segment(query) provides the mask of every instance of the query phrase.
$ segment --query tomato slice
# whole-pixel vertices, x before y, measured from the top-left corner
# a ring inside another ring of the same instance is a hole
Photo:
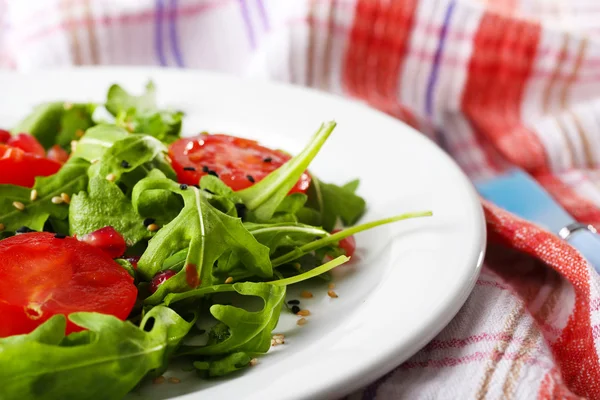
[[[47,157],[49,159],[60,163],[63,164],[68,160],[69,156],[69,155],[63,148],[58,145],[54,145],[48,150]]]
[[[43,232],[35,232],[14,236],[0,241],[0,314],[2,318],[0,325],[0,337],[29,333],[53,315],[61,314],[66,315],[80,311],[96,312],[113,315],[123,320],[127,318],[136,300],[137,290],[130,275],[104,252],[88,244],[69,237],[58,237],[51,233]],[[83,330],[69,321],[66,330],[66,334]]]
[[[181,139],[173,143],[169,149],[169,154],[172,160],[172,165],[177,174],[179,182],[191,185],[197,184],[202,176],[209,173],[218,175],[221,180],[235,191],[241,190],[251,186],[288,161],[291,157],[282,151],[266,148],[255,141],[222,134],[202,134],[195,137]],[[310,176],[305,172],[289,193],[306,192],[311,182]]]
[[[36,176],[48,176],[57,172],[60,168],[61,164],[55,161],[45,158],[26,153],[22,149],[0,144],[0,184],[11,184],[28,187],[33,187]]]
[[[42,145],[38,142],[36,138],[28,134],[20,133],[11,137],[6,141],[6,145],[18,148],[22,150],[26,153],[32,154],[41,157],[46,157],[46,152]]]
[[[11,138],[11,134],[10,132],[6,130],[0,129],[0,143],[5,143]]]
[[[353,235],[348,237],[344,238],[339,241],[339,247],[345,252],[346,256],[351,257],[354,255],[356,248],[356,241]],[[332,234],[336,233],[340,231],[341,230],[337,229],[332,231]]]

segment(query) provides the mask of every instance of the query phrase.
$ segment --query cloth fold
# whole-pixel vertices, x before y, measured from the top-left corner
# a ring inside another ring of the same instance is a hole
[[[443,147],[472,179],[487,179],[515,164],[531,173],[577,220],[600,228],[600,40],[600,5],[588,0],[409,0],[395,1],[373,0],[40,0],[36,1],[0,0],[0,67],[25,71],[68,65],[154,65],[215,70],[294,83],[359,99],[408,123]],[[550,233],[484,202],[490,244],[483,271],[469,299],[453,321],[424,349],[390,373],[348,398],[355,399],[531,399],[600,398],[600,278],[574,249]]]

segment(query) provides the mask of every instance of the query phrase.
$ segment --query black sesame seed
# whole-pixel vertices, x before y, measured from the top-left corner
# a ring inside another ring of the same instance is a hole
[[[124,159],[121,163],[121,165],[123,168],[127,168],[126,169],[131,167],[129,163],[125,160]]]
[[[246,176],[249,181],[253,183],[255,182],[255,179],[250,175],[248,175]]]
[[[65,234],[57,233],[53,236],[58,239],[62,239],[66,238],[66,235]]]
[[[299,305],[300,303],[300,301],[295,299],[293,300],[289,300],[287,303],[291,305]]]
[[[205,188],[204,190],[203,188],[204,191],[210,194],[214,195],[215,193],[210,190]]]
[[[26,233],[35,232],[35,231],[26,226],[22,226],[22,227],[16,229],[15,233],[18,234]]]
[[[195,188],[200,189],[200,186],[196,184],[197,185],[193,185]]]
[[[267,157],[263,159],[263,162],[268,163],[272,162],[272,158],[271,157]]]
[[[296,314],[301,310],[299,306],[295,305],[291,308],[291,311],[295,314]]]
[[[207,166],[202,166],[202,170],[205,174],[206,173],[210,172],[210,168]]]
[[[220,176],[213,170],[209,170],[208,173],[208,175],[210,175],[214,176],[218,178]]]
[[[156,220],[153,218],[148,218],[144,219],[143,223],[146,227],[154,223],[155,223]]]
[[[243,219],[245,217],[247,208],[246,207],[244,204],[240,203],[236,203],[235,206],[237,213],[238,217]]]
[[[182,168],[186,171],[196,171],[196,168],[191,166],[186,167]]]
[[[182,190],[186,190],[188,187],[188,185],[186,184],[180,184],[180,189]]]

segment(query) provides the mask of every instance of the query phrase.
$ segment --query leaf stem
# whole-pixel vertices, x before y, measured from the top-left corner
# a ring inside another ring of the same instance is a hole
[[[298,275],[283,279],[267,282],[265,283],[271,284],[277,286],[286,286],[304,281],[322,274],[331,270],[336,267],[345,263],[350,260],[350,257],[344,256],[340,256],[320,266]]]

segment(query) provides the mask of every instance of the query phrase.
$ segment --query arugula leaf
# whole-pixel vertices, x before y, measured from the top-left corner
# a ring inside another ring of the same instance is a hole
[[[118,125],[123,125],[133,132],[145,133],[155,137],[161,141],[166,143],[170,143],[178,139],[181,132],[183,113],[178,111],[158,110],[156,102],[156,92],[154,84],[150,81],[146,86],[146,92],[139,96],[135,96],[131,95],[118,85],[112,85],[109,89],[105,106],[108,111],[115,116]]]
[[[333,230],[338,220],[340,219],[345,226],[354,225],[365,212],[366,204],[364,200],[353,192],[358,186],[358,180],[353,181],[341,187],[333,184],[324,183],[315,177],[313,177],[309,191],[309,196],[308,205],[314,209],[318,210],[321,215],[321,220],[320,224],[324,229],[329,231]]]
[[[210,308],[211,314],[219,321],[225,324],[229,329],[228,337],[219,342],[205,346],[181,346],[178,355],[215,355],[228,354],[236,352],[259,353],[265,353],[270,349],[271,333],[278,321],[286,291],[284,286],[279,286],[263,283],[244,282],[231,285],[221,285],[219,286],[230,286],[238,293],[245,296],[256,296],[262,298],[264,302],[263,310],[253,312],[229,305],[214,304]],[[182,294],[178,295],[171,295],[171,303],[183,298],[190,298],[190,294]],[[191,292],[204,297],[206,292],[200,289]]]
[[[341,255],[336,258],[328,262],[310,270],[301,274],[297,275],[287,278],[274,281],[268,282],[267,283],[277,286],[286,286],[294,284],[316,277],[325,273],[349,261],[350,257]]]
[[[32,399],[61,400],[69,398],[102,399],[123,398],[150,371],[164,368],[167,359],[193,324],[166,307],[155,307],[144,320],[152,318],[154,322],[151,330],[147,332],[126,321],[122,321],[112,316],[94,313],[75,313],[68,316],[71,321],[90,330],[64,337],[65,319],[63,315],[53,317],[29,335],[0,339],[0,380],[2,384],[2,398],[6,400]]]
[[[82,138],[78,141],[76,149],[72,156],[83,158],[89,162],[100,160],[106,151],[112,147],[114,143],[125,138],[130,134],[124,129],[112,124],[100,124],[87,130]]]
[[[268,248],[260,244],[244,227],[240,219],[226,215],[211,205],[201,191],[193,186],[183,189],[176,183],[168,179],[145,178],[134,187],[132,198],[133,204],[136,209],[140,208],[141,195],[147,190],[162,189],[177,193],[183,198],[184,206],[178,216],[169,223],[161,228],[149,242],[146,250],[138,262],[138,272],[149,281],[162,267],[165,260],[182,249],[188,248],[185,266],[179,273],[162,284],[156,292],[146,300],[146,304],[157,304],[168,292],[180,292],[195,288],[200,284],[209,286],[215,283],[216,278],[213,274],[213,264],[226,252],[235,254],[244,270],[256,275],[264,277],[272,276],[272,271]]]
[[[90,163],[78,158],[71,158],[57,173],[48,177],[37,177],[33,188],[37,191],[37,197],[33,202],[30,198],[31,189],[24,187],[12,185],[0,185],[0,219],[6,231],[13,232],[22,226],[26,226],[34,230],[41,231],[49,217],[59,221],[67,218],[69,206],[65,203],[59,204],[52,203],[52,198],[65,193],[70,195],[84,189],[88,180],[86,173]],[[21,211],[12,206],[14,201],[24,203],[25,209]]]
[[[89,233],[106,226],[111,226],[123,236],[129,247],[153,235],[143,223],[144,218],[137,213],[131,202],[116,184],[100,176],[95,176],[90,179],[87,193],[82,191],[72,197],[69,212],[70,234],[80,236]]]
[[[329,122],[322,125],[312,138],[310,142],[304,150],[256,184],[237,193],[249,210],[253,212],[258,222],[268,221],[273,215],[281,203],[317,154],[320,149],[336,126],[336,122]]]
[[[219,359],[208,361],[199,361],[193,363],[194,367],[200,371],[205,371],[209,377],[214,377],[223,376],[247,367],[250,363],[252,357],[244,352],[236,352]]]
[[[104,150],[100,161],[90,167],[88,173],[90,180],[87,192],[81,192],[72,197],[69,217],[71,234],[82,235],[107,226],[113,226],[125,239],[130,247],[152,235],[143,224],[144,216],[151,211],[149,207],[134,209],[130,199],[122,191],[119,184],[131,190],[140,179],[150,175],[164,179],[167,176],[174,179],[175,173],[166,159],[167,148],[156,139],[150,136],[137,134],[127,134],[124,138],[116,141],[108,149]],[[168,218],[173,218],[176,209],[163,213],[165,206],[176,206],[181,202],[164,191],[161,193],[153,192],[147,193],[143,204],[148,204],[159,216],[160,222],[166,223]],[[101,128],[94,128],[93,135],[106,131],[112,132],[115,137],[121,136],[123,132],[105,126]],[[100,145],[94,150],[90,147],[82,150],[86,155],[97,154],[104,145]],[[157,195],[159,200],[165,200],[168,202],[157,207]],[[110,176],[111,180],[106,179]]]
[[[92,118],[96,105],[92,104],[70,104],[62,102],[52,102],[38,105],[34,108],[33,112],[26,117],[15,126],[11,131],[15,133],[25,132],[35,136],[45,149],[49,149],[52,145],[57,144],[69,151],[71,140],[77,139],[78,133],[94,125]]]
[[[313,226],[296,223],[259,224],[251,223],[245,223],[244,225],[253,236],[262,244],[269,248],[271,255],[275,254],[281,247],[297,247],[312,242],[317,238],[322,237],[329,236],[329,232]]]
[[[432,211],[420,211],[418,212],[414,212],[402,214],[394,217],[382,219],[351,227],[314,241],[297,248],[292,251],[273,260],[272,263],[274,267],[282,265],[298,258],[308,253],[333,244],[338,242],[342,239],[367,230],[383,225],[408,219],[432,216]]]
[[[123,111],[136,110],[140,112],[148,112],[153,111],[157,108],[156,101],[156,88],[152,81],[149,81],[146,85],[145,89],[146,89],[145,93],[139,96],[135,96],[131,95],[120,86],[116,84],[111,85],[108,91],[105,107],[110,113],[116,116],[119,112]]]

